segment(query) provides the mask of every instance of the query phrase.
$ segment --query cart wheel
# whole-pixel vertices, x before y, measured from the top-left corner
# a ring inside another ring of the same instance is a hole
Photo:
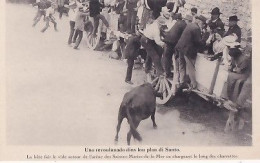
[[[163,104],[161,105],[165,104],[170,101],[171,98],[173,94],[173,88],[172,90],[173,83],[172,81],[164,77],[155,77],[153,80],[151,75],[148,75],[147,77],[147,81],[151,83],[153,86],[155,91],[156,91],[161,94],[162,94],[162,97],[157,97],[156,100],[157,104]]]
[[[96,50],[99,46],[100,48],[101,40],[101,25],[99,25],[98,30],[96,36],[97,37],[93,37],[92,33],[94,29],[93,23],[90,20],[85,26],[86,36],[87,40],[87,44],[88,48],[92,50]]]

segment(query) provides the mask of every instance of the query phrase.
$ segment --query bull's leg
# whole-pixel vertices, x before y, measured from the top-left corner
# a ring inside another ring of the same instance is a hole
[[[115,141],[118,141],[118,134],[120,130],[122,121],[123,121],[123,117],[121,116],[118,118],[117,131],[115,138]]]
[[[130,145],[131,135],[132,137],[131,126],[130,129],[127,135],[127,144]],[[135,129],[137,128],[141,120],[137,120],[137,118],[133,118],[133,121]]]
[[[155,121],[155,110],[151,115],[151,121],[152,119],[154,129],[158,128],[157,127],[157,125]]]

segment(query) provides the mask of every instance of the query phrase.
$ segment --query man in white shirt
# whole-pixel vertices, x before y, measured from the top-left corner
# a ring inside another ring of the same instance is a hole
[[[77,8],[77,4],[76,1],[72,0],[74,1],[70,2],[69,6],[68,6],[70,10],[69,11],[70,28],[70,32],[68,41],[68,45],[70,45],[72,43],[72,39],[75,31],[75,21]]]
[[[163,51],[164,42],[161,41],[160,32],[160,28],[164,25],[166,24],[166,18],[159,16],[152,24],[148,25],[147,25],[146,29],[143,31],[143,35],[141,39],[141,44],[145,49],[147,53],[147,56],[145,66],[145,72],[148,74],[151,68],[151,61],[153,62],[155,67],[157,76],[159,76],[163,74],[163,70],[161,62],[161,58]]]
[[[44,32],[48,29],[49,25],[50,27],[49,22],[52,22],[54,24],[54,28],[56,32],[57,30],[57,24],[54,17],[53,16],[55,12],[55,3],[52,3],[50,9],[49,7],[46,11],[46,21],[45,19],[46,23],[45,27],[40,31],[42,32]]]

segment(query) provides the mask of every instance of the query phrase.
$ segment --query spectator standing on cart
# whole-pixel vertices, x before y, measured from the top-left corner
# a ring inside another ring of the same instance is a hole
[[[209,23],[207,23],[211,30],[211,33],[219,33],[222,37],[225,31],[224,26],[224,24],[220,18],[220,15],[223,13],[221,13],[219,8],[218,7],[214,8],[211,12],[211,19],[207,22]]]
[[[93,17],[94,21],[94,28],[92,34],[93,37],[96,37],[97,32],[99,24],[99,20],[101,19],[103,23],[104,23],[107,28],[109,28],[109,24],[105,17],[101,14],[100,13],[102,9],[102,5],[103,6],[99,1],[100,0],[90,0],[89,3],[89,7],[90,17]]]
[[[177,20],[175,24],[174,24],[170,30],[165,33],[165,36],[163,40],[165,43],[164,51],[163,56],[163,62],[164,68],[166,75],[167,78],[172,78],[173,76],[172,72],[171,74],[172,59],[172,55],[173,57],[175,47],[183,32],[186,26],[186,22],[183,20],[182,19],[182,15],[179,13],[175,15],[176,20]],[[174,62],[175,68],[173,69],[178,69],[175,67],[179,66],[175,63]],[[176,58],[175,56],[174,58]]]
[[[237,16],[235,14],[234,16],[230,16],[228,20],[229,20],[229,27],[228,31],[224,34],[224,36],[228,36],[234,34],[236,34],[237,38],[237,39],[236,41],[240,43],[241,41],[241,29],[237,24],[237,23],[239,20]]]
[[[51,21],[54,25],[54,28],[56,32],[57,30],[57,24],[54,17],[55,11],[55,5],[56,7],[55,3],[52,3],[50,9],[49,7],[46,11],[46,23],[45,27],[41,30],[41,32],[45,32],[49,27],[50,26],[49,24]]]
[[[218,33],[222,38],[223,36],[225,31],[224,26],[224,24],[220,18],[221,13],[219,8],[218,7],[214,7],[216,8],[212,9],[211,14],[211,18],[207,23],[210,29],[210,32],[213,37],[214,38],[214,34]],[[211,42],[208,46],[208,53],[210,54],[214,54],[213,49],[213,42],[216,40],[214,39],[213,38]]]
[[[85,20],[86,16],[90,15],[89,14],[88,12],[84,11],[83,6],[79,6],[78,9],[78,11],[76,15],[75,22],[75,29],[76,29],[73,39],[73,41],[75,41],[74,49],[78,49],[78,45],[79,46],[81,41],[83,37],[83,35]]]
[[[201,15],[201,16],[196,17],[196,21],[197,22],[193,23],[188,22],[186,27],[183,32],[175,48],[178,65],[179,65],[175,75],[176,77],[176,82],[178,83],[177,87],[182,88],[185,86],[186,80],[185,82],[186,70],[190,80],[190,88],[193,89],[197,87],[197,84],[195,74],[195,62],[197,54],[197,52],[200,46],[204,46],[206,44],[205,43],[202,39],[201,30],[203,26],[203,25],[206,21],[205,17]]]
[[[77,8],[77,4],[76,1],[72,1],[71,3],[70,1],[69,8],[69,17],[70,23],[69,21],[70,25],[70,32],[68,41],[68,45],[70,45],[72,43],[72,39],[74,35],[75,31],[75,22],[76,16],[77,10],[76,12]]]

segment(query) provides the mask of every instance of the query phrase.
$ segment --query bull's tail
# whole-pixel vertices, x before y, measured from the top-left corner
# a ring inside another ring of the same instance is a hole
[[[131,132],[134,138],[138,140],[138,141],[142,141],[142,139],[140,135],[136,129],[136,127],[133,122],[132,118],[129,111],[129,107],[127,107],[126,110],[126,112],[128,120],[130,127]]]

